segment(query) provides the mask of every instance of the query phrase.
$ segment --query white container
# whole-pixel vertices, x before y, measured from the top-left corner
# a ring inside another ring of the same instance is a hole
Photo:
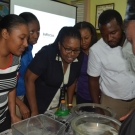
[[[15,135],[63,135],[65,130],[65,125],[55,120],[44,115],[38,115],[33,117],[32,117],[28,119],[22,121],[14,124],[12,126],[12,134]]]
[[[73,135],[118,135],[118,132],[121,125],[121,123],[113,118],[106,116],[98,114],[83,114],[85,115],[81,115],[77,117],[71,122],[71,126],[73,131]]]

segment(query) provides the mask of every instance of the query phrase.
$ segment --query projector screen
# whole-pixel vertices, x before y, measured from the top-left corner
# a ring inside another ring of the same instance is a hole
[[[37,44],[34,45],[33,48],[32,52],[33,56],[34,57],[37,52],[45,45],[47,45],[53,43],[56,38],[59,31],[63,26],[74,26],[76,21],[76,7],[61,3],[53,1],[47,0],[31,0],[23,1],[15,0],[11,0],[10,3],[10,11],[11,15],[13,13],[18,15],[23,12],[30,12],[34,14],[38,19],[40,23],[40,35]]]

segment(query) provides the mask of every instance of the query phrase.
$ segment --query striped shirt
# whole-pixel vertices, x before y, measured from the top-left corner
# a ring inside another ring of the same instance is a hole
[[[3,121],[4,123],[4,121],[6,117],[6,112],[8,109],[8,95],[9,91],[16,87],[17,79],[17,72],[19,67],[20,59],[19,57],[14,55],[10,55],[10,63],[8,67],[4,69],[0,69],[0,125]]]

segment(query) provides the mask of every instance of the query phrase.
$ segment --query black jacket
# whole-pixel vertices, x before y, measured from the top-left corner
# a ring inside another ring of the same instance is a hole
[[[60,87],[63,81],[64,76],[63,71],[62,65],[61,61],[56,60],[56,56],[59,54],[59,50],[58,47],[54,47],[53,43],[52,45],[45,46],[37,53],[32,61],[28,67],[33,73],[39,76],[35,83],[36,90],[36,94],[37,102],[39,113],[44,113],[48,107],[57,91]],[[78,59],[78,62],[73,62],[71,63],[69,79],[67,86],[68,87],[74,83],[75,79],[79,76],[83,59],[83,53],[80,53],[80,54],[77,59]]]

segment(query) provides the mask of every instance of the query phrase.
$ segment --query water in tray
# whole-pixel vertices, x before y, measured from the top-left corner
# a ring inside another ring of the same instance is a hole
[[[76,127],[80,130],[82,130],[80,131],[86,135],[118,135],[118,131],[112,127],[109,126],[104,124],[95,123],[87,122],[88,123],[81,124]]]

